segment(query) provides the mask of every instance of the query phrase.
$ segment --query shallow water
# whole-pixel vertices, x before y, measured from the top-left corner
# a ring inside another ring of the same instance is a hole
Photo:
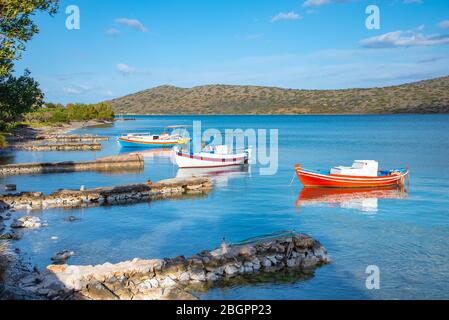
[[[122,152],[114,139],[122,132],[160,131],[164,126],[174,124],[192,124],[192,120],[202,120],[202,128],[264,128],[279,129],[279,169],[275,176],[260,176],[258,165],[253,165],[247,171],[227,172],[215,175],[216,187],[207,197],[118,206],[66,210],[54,209],[33,213],[49,224],[45,228],[24,231],[23,239],[14,243],[32,263],[44,267],[50,263],[50,257],[59,250],[70,249],[77,254],[68,261],[72,264],[91,264],[119,261],[136,257],[146,258],[188,255],[218,246],[224,236],[228,242],[236,242],[251,237],[282,230],[293,230],[310,234],[323,243],[331,255],[332,263],[317,269],[312,279],[217,288],[201,294],[201,298],[220,299],[354,299],[408,299],[449,298],[449,151],[449,115],[397,115],[391,116],[167,116],[139,117],[134,121],[117,121],[113,126],[82,129],[75,132],[108,135],[111,139],[103,144],[102,152],[17,152],[1,156],[3,162],[86,160]],[[311,203],[303,194],[300,198],[301,186],[297,180],[289,187],[296,162],[305,167],[326,169],[335,165],[350,165],[354,159],[377,159],[383,168],[410,166],[411,177],[405,194],[393,190],[383,195],[345,195],[324,203],[319,199]],[[154,151],[146,154],[144,171],[124,174],[109,174],[88,172],[41,175],[14,176],[3,179],[0,183],[16,183],[19,190],[52,192],[60,188],[94,187],[157,180],[176,176],[177,172],[166,152]],[[381,275],[380,290],[367,290],[365,268],[370,265],[379,266]],[[65,220],[71,214],[81,219],[72,223]],[[50,240],[55,235],[59,240]]]

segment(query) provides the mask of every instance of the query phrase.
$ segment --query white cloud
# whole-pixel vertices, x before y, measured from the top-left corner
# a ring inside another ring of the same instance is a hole
[[[94,89],[94,87],[90,85],[83,84],[79,84],[77,85],[72,85],[63,87],[62,90],[64,93],[75,94],[81,94]]]
[[[106,33],[114,37],[118,36],[120,32],[118,32],[120,31],[114,28],[108,28],[110,29],[106,30]]]
[[[79,89],[74,87],[63,87],[62,89],[64,93],[75,94],[79,94],[83,92]]]
[[[122,25],[128,26],[133,28],[139,31],[143,32],[147,32],[148,30],[139,20],[135,19],[124,18],[120,18],[115,20],[115,23]]]
[[[152,74],[149,70],[135,68],[124,63],[118,63],[116,66],[116,70],[120,73],[125,76],[131,75],[148,76]]]
[[[281,12],[279,13],[273,17],[272,16],[271,22],[275,22],[283,20],[297,20],[302,18],[298,14],[294,12],[290,12],[286,13]]]
[[[119,63],[116,65],[116,69],[121,73],[124,75],[128,75],[136,72],[136,70],[128,65],[123,63]]]
[[[449,20],[445,20],[443,21],[442,21],[437,25],[441,28],[445,29],[449,29]]]
[[[449,44],[449,35],[438,35],[440,34],[428,35],[422,33],[423,27],[422,26],[415,29],[406,31],[402,31],[400,30],[369,38],[360,41],[360,46],[367,48],[386,48],[409,47],[416,47],[431,46],[444,45]]]
[[[304,7],[316,7],[330,4],[337,3],[345,3],[353,1],[354,0],[306,0],[303,4]]]

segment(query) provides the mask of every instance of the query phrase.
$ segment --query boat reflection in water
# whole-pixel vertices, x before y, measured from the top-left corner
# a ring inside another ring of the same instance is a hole
[[[172,153],[171,148],[158,148],[156,149],[151,149],[139,151],[134,151],[128,152],[130,151],[124,151],[126,152],[121,151],[120,154],[137,154],[142,155],[145,159],[160,158],[170,158]]]
[[[407,193],[405,189],[394,186],[395,187],[381,188],[371,188],[349,189],[319,188],[303,188],[296,201],[296,205],[298,208],[302,206],[318,206],[323,205],[327,206],[358,210],[368,214],[375,214],[378,210],[378,199],[404,199],[407,197]]]
[[[245,177],[249,176],[251,173],[249,165],[238,165],[234,166],[225,167],[203,168],[179,168],[176,177],[179,178],[185,178],[195,176],[205,176],[210,178],[213,180],[216,187],[226,187],[230,179]]]

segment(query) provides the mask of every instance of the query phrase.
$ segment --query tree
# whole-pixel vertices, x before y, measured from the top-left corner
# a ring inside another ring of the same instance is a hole
[[[31,39],[33,35],[39,32],[39,28],[31,19],[36,12],[47,12],[53,16],[57,11],[59,4],[59,0],[0,0],[0,77],[6,77],[11,73],[14,60],[20,59],[22,53],[25,49],[25,43]]]
[[[25,70],[24,74],[17,78],[11,75],[0,79],[0,129],[5,129],[6,125],[20,119],[21,115],[32,110],[32,109],[42,107],[44,95],[39,88],[39,84],[30,75],[29,71]]]

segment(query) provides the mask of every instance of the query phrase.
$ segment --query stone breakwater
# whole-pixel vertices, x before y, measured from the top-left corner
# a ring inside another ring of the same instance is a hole
[[[104,136],[90,135],[61,134],[40,134],[28,139],[22,139],[23,141],[30,140],[33,142],[24,142],[20,143],[20,139],[14,146],[15,149],[29,151],[97,151],[102,149],[102,144],[98,141],[104,141],[110,139]]]
[[[41,192],[25,192],[14,194],[0,195],[0,201],[6,209],[23,210],[29,210],[53,208],[61,207],[66,208],[85,207],[103,205],[111,205],[149,201],[191,194],[206,193],[212,189],[212,184],[209,179],[192,177],[193,178],[178,178],[163,180],[156,183],[138,184],[108,187],[80,190],[59,190],[49,195],[45,195]]]
[[[37,144],[33,143],[17,145],[14,147],[19,150],[32,151],[97,151],[102,149],[101,143],[91,142],[76,143],[70,142],[60,143],[62,142],[57,142],[53,143],[47,143]]]
[[[40,140],[54,141],[63,142],[86,142],[105,141],[109,140],[109,138],[105,136],[91,135],[86,135],[66,134],[39,134],[41,135],[37,135],[35,139]]]
[[[203,251],[188,258],[181,256],[174,258],[144,260],[136,259],[115,264],[107,263],[95,266],[57,265],[49,265],[43,273],[33,274],[21,280],[19,287],[31,293],[46,299],[92,299],[115,300],[178,299],[197,299],[189,291],[189,287],[201,285],[207,288],[223,284],[238,277],[264,274],[263,281],[269,281],[269,274],[274,274],[284,270],[296,270],[300,271],[309,270],[330,262],[326,249],[316,240],[307,235],[289,232],[264,239],[260,239],[254,242],[236,245],[227,245],[223,243],[221,247],[212,251]]]
[[[64,172],[87,171],[99,171],[130,170],[142,169],[144,166],[144,160],[143,156],[136,154],[128,154],[130,155],[115,156],[100,158],[90,161],[86,161],[76,162],[72,161],[49,163],[20,163],[16,164],[0,165],[0,176],[10,175],[25,174],[47,173]]]

